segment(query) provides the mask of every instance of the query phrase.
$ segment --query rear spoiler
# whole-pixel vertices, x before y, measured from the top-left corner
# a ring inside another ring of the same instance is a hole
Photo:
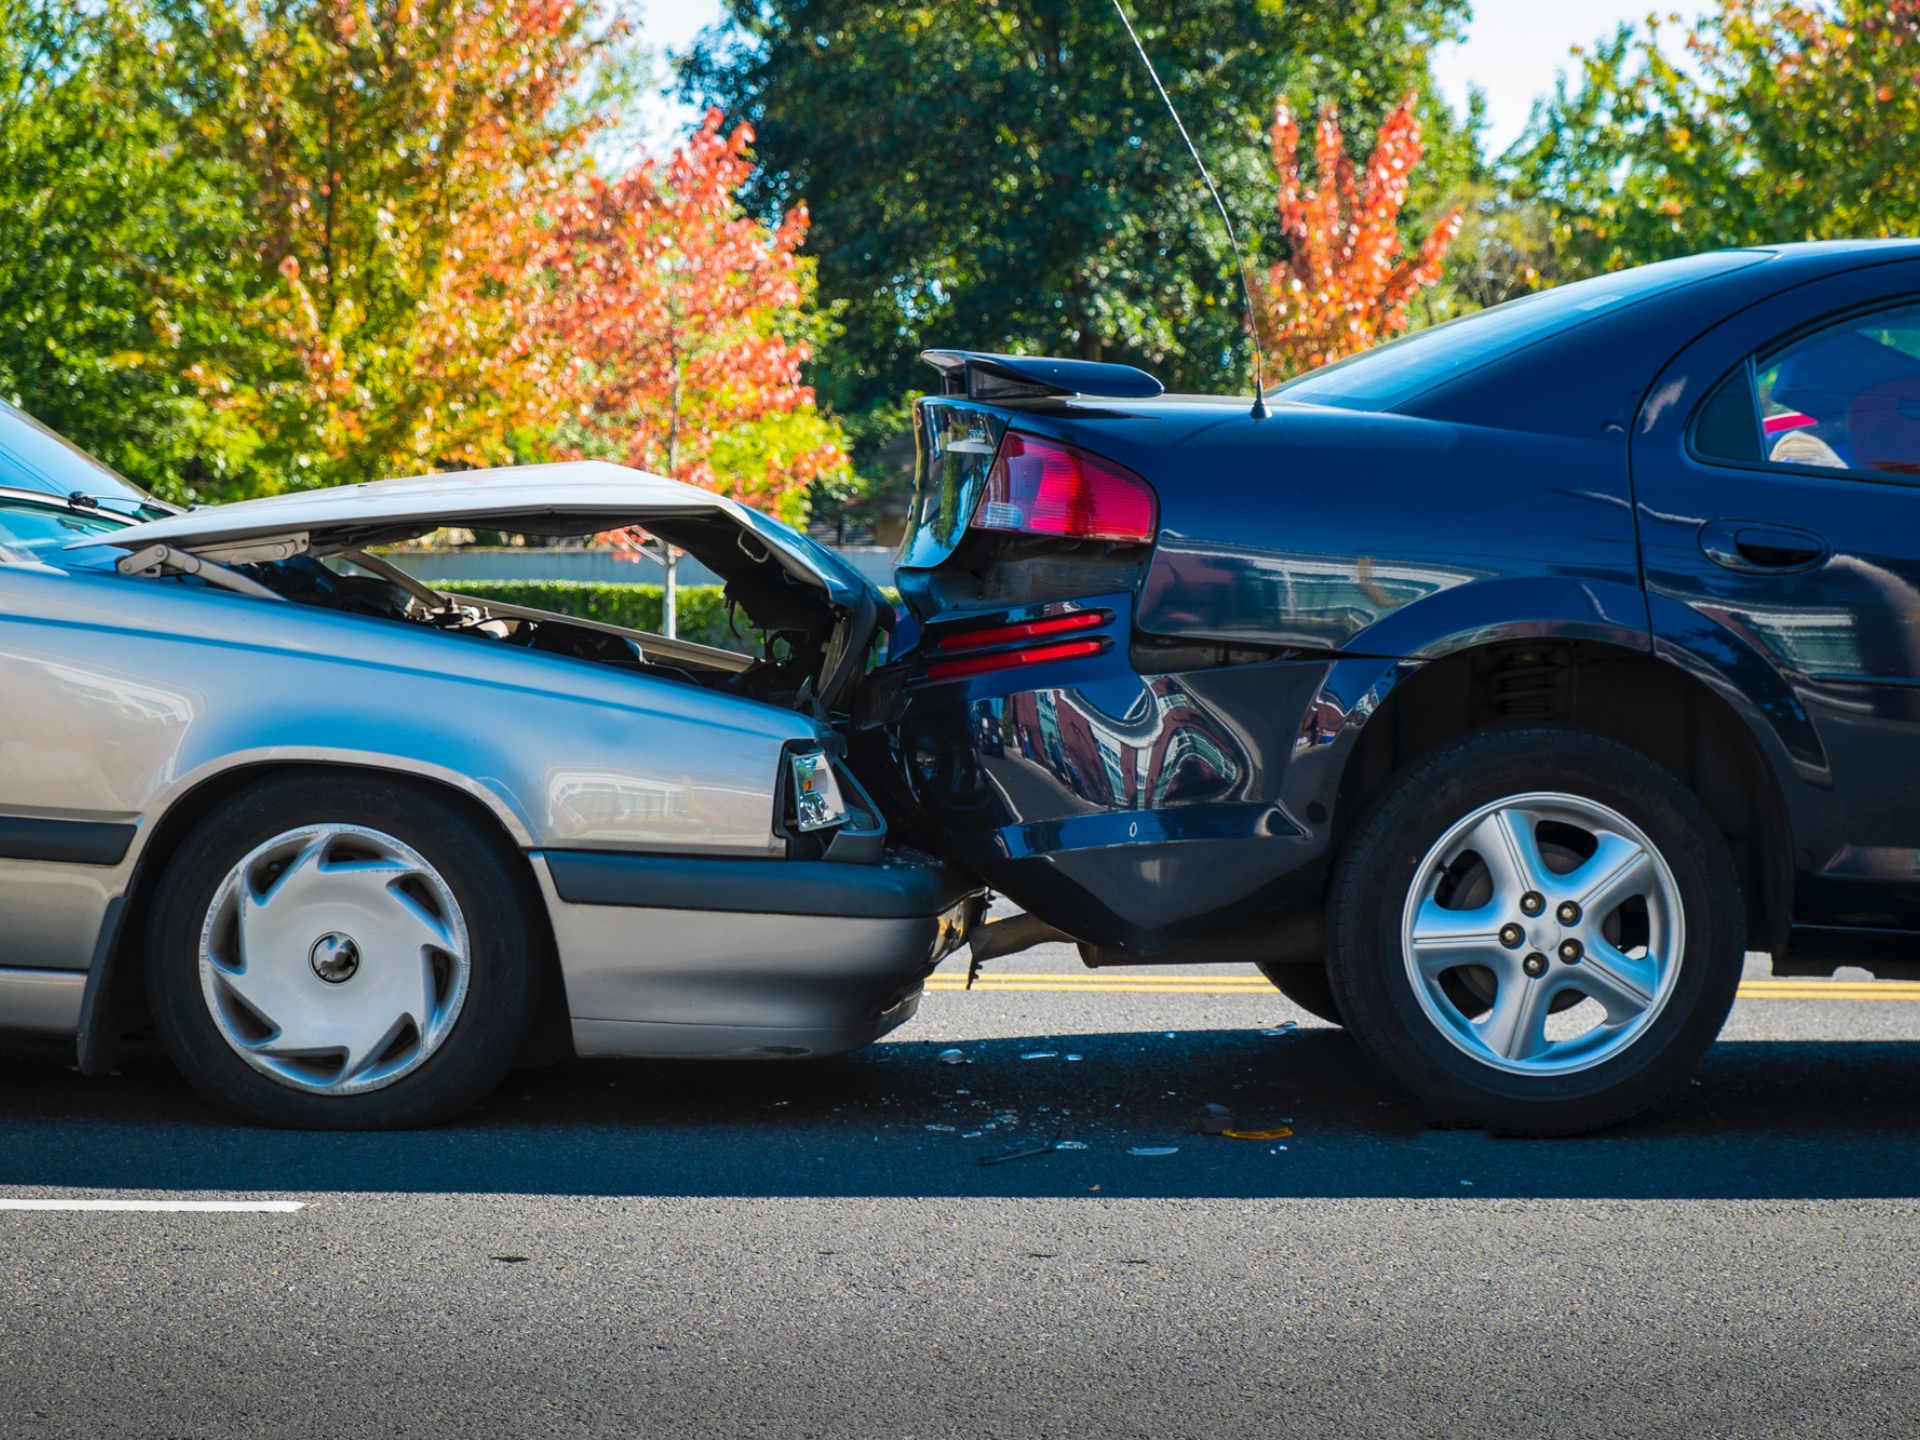
[[[1165,387],[1149,373],[1131,366],[1073,359],[948,350],[926,350],[919,357],[941,373],[941,394],[990,401],[1081,395],[1126,399],[1148,399],[1160,395]]]

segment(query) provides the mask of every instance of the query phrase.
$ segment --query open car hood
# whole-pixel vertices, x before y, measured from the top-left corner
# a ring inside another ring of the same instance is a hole
[[[605,462],[576,462],[400,479],[286,494],[185,512],[76,541],[66,549],[111,546],[129,552],[117,565],[129,575],[188,573],[269,600],[307,593],[310,603],[331,603],[301,581],[301,565],[310,583],[325,557],[343,555],[355,567],[375,566],[393,583],[407,578],[366,550],[456,526],[555,537],[590,535],[636,525],[692,555],[724,580],[726,598],[766,635],[785,638],[787,651],[766,657],[770,670],[725,651],[589,620],[406,586],[401,591],[428,602],[436,624],[465,623],[476,614],[529,619],[544,636],[582,629],[618,632],[655,659],[718,666],[759,688],[740,692],[801,708],[822,719],[857,689],[875,632],[892,626],[892,611],[879,589],[836,555],[792,528],[731,500],[679,482]],[[562,638],[563,653],[587,654]],[[634,655],[623,640],[614,658]]]
[[[267,553],[276,543],[317,557],[413,539],[444,527],[477,528],[536,535],[577,536],[637,525],[689,552],[726,581],[775,565],[794,581],[820,589],[834,605],[852,610],[881,595],[858,571],[799,531],[729,499],[670,479],[606,462],[583,461],[454,473],[303,491],[193,510],[74,543],[66,548],[107,545],[136,550],[159,543],[213,560]]]

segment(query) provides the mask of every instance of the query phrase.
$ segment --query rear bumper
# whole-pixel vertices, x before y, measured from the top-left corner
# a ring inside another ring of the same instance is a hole
[[[1376,696],[1345,665],[1323,660],[1273,662],[1141,676],[1118,643],[1105,655],[948,682],[909,682],[883,758],[874,746],[858,754],[866,781],[889,796],[891,818],[1045,921],[1102,948],[1145,956],[1197,937],[1301,913],[1320,905],[1340,767]],[[1124,601],[1103,600],[1124,635]]]
[[[533,855],[558,945],[576,1048],[583,1055],[792,1058],[843,1053],[870,1042],[912,1016],[925,977],[962,939],[979,902],[977,883],[932,858],[895,851],[875,865],[689,858],[558,851]]]

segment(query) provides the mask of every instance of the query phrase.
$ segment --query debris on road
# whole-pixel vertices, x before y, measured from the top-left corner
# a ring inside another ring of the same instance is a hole
[[[923,1126],[926,1130],[935,1132],[952,1133],[956,1131],[956,1126],[948,1124],[938,1124],[930,1123]]]
[[[499,1262],[511,1264],[524,1263],[529,1261],[530,1257],[517,1254],[501,1254],[488,1257]]]
[[[1227,1133],[1233,1125],[1233,1114],[1226,1106],[1215,1103],[1207,1103],[1197,1108],[1189,1118],[1188,1129],[1190,1133],[1213,1135]]]
[[[1126,1152],[1132,1156],[1154,1157],[1172,1155],[1178,1153],[1179,1146],[1163,1146],[1159,1147],[1132,1147]]]
[[[1051,1051],[1037,1051],[1022,1054],[1020,1058],[1027,1061],[1052,1059],[1059,1058],[1059,1052]]]
[[[1086,1150],[1090,1148],[1087,1142],[1071,1140],[1062,1140],[1055,1143],[1054,1149],[1064,1151],[1073,1151]]]
[[[967,1057],[963,1050],[956,1048],[951,1048],[941,1051],[936,1058],[940,1064],[957,1065],[967,1063]]]
[[[1055,1148],[1052,1141],[1032,1141],[1010,1150],[991,1155],[977,1157],[977,1163],[983,1166],[992,1165],[1023,1158],[1028,1158],[1049,1153]]]
[[[1263,1036],[1279,1036],[1287,1034],[1297,1029],[1297,1021],[1287,1020],[1274,1027],[1265,1029],[1260,1032]]]
[[[1226,1138],[1253,1141],[1268,1141],[1292,1137],[1293,1131],[1285,1126],[1259,1130],[1247,1130],[1227,1129],[1217,1132]]]
[[[1082,1054],[1071,1053],[1067,1053],[1064,1058],[1067,1062],[1077,1062],[1083,1059]]]

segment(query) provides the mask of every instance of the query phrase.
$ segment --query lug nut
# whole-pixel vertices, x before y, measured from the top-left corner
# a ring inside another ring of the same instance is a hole
[[[1576,902],[1569,900],[1561,903],[1557,910],[1558,921],[1563,925],[1570,925],[1577,924],[1581,917],[1581,908]]]
[[[1542,895],[1534,891],[1527,891],[1520,899],[1519,904],[1522,912],[1531,917],[1541,914],[1545,906],[1545,901]]]
[[[1516,923],[1509,923],[1501,928],[1498,938],[1503,946],[1509,949],[1518,948],[1524,941],[1524,932],[1521,926]]]
[[[1522,964],[1523,971],[1530,977],[1537,978],[1543,976],[1548,967],[1548,961],[1546,956],[1539,952],[1532,952],[1525,957]]]
[[[1563,941],[1558,948],[1558,953],[1562,961],[1568,964],[1578,964],[1583,956],[1583,947],[1580,941],[1576,939],[1570,938]]]

